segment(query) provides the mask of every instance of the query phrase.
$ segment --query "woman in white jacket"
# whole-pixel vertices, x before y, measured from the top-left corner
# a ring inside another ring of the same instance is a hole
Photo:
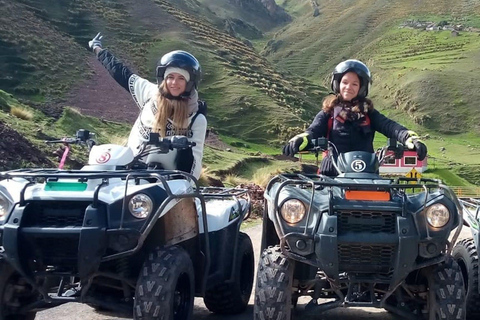
[[[177,135],[183,135],[196,144],[192,149],[180,150],[173,150],[166,154],[158,154],[150,155],[146,162],[160,163],[163,168],[169,170],[176,169],[191,173],[194,177],[199,178],[201,172],[204,143],[206,134],[207,124],[206,118],[199,109],[197,88],[201,77],[201,68],[197,59],[188,52],[178,50],[167,53],[157,63],[156,71],[157,85],[133,73],[120,61],[107,50],[102,48],[102,37],[100,33],[89,42],[89,46],[97,56],[99,60],[117,82],[129,92],[140,109],[140,113],[130,133],[128,144],[135,152],[141,144],[149,139],[150,132],[158,132],[162,138]]]

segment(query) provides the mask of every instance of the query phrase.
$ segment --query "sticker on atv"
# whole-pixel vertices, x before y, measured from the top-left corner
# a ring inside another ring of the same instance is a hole
[[[351,166],[352,170],[356,172],[360,172],[364,171],[366,167],[366,163],[362,160],[354,160],[351,164]]]
[[[109,152],[105,152],[99,156],[96,160],[97,163],[102,164],[108,162],[110,160],[111,156]]]

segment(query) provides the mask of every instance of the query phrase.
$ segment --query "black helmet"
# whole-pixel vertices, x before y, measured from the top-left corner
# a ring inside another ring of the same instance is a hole
[[[331,84],[331,88],[334,93],[338,94],[340,90],[340,82],[342,78],[345,74],[349,72],[353,72],[357,74],[360,80],[360,88],[357,96],[360,98],[365,98],[368,94],[369,88],[372,81],[370,71],[366,65],[362,62],[358,60],[350,59],[342,62],[337,65],[334,70],[332,74]]]
[[[176,50],[170,52],[166,54],[158,61],[156,69],[156,75],[158,83],[161,83],[164,79],[164,75],[167,67],[175,67],[183,69],[189,72],[190,78],[186,85],[186,89],[182,96],[189,96],[192,89],[197,88],[201,78],[201,67],[197,59],[191,54],[185,51],[180,50]]]

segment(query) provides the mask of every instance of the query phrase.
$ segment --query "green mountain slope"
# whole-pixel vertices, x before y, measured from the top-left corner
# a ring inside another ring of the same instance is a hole
[[[314,117],[329,86],[330,72],[337,63],[347,58],[359,58],[370,66],[374,76],[371,94],[376,106],[389,116],[429,137],[428,145],[438,167],[470,166],[477,164],[480,151],[479,101],[480,21],[480,0],[427,1],[423,0],[345,0],[339,1],[275,0],[289,15],[270,7],[274,0],[50,0],[0,0],[0,89],[12,94],[23,103],[42,111],[46,118],[45,123],[54,123],[66,105],[86,110],[108,109],[114,118],[119,104],[130,104],[133,114],[137,111],[130,98],[117,98],[116,90],[121,90],[113,83],[104,84],[105,92],[97,90],[107,76],[86,47],[88,40],[101,30],[105,35],[104,44],[136,72],[152,80],[155,63],[163,53],[176,49],[189,50],[201,60],[203,72],[200,94],[209,104],[209,125],[228,141],[240,140],[256,146],[269,144],[275,147],[298,131]],[[413,20],[463,26],[461,31],[428,31],[411,28]],[[9,129],[16,130],[30,139],[37,139],[30,133],[35,126],[15,126],[19,122],[7,115],[8,108],[2,108]],[[99,103],[101,95],[111,97]],[[31,142],[40,147],[40,140]],[[83,103],[92,104],[84,109]]]
[[[99,30],[104,32],[106,46],[144,77],[151,78],[156,61],[165,52],[175,49],[186,49],[199,57],[204,71],[204,80],[201,86],[201,95],[209,102],[211,119],[209,123],[222,133],[265,143],[281,138],[284,128],[301,125],[304,121],[312,117],[320,100],[318,93],[323,93],[321,88],[292,76],[285,76],[275,70],[274,66],[241,40],[232,36],[215,26],[222,19],[213,17],[213,12],[196,1],[124,0],[117,1],[83,0],[72,2],[65,0],[54,0],[47,7],[42,0],[20,0],[13,2],[5,2],[4,7],[8,14],[2,16],[0,23],[1,46],[4,52],[0,88],[28,101],[50,102],[60,100],[64,95],[74,93],[80,86],[88,86],[92,71],[86,59],[92,56],[86,49],[86,43]],[[242,121],[238,121],[239,114],[243,114]],[[260,111],[267,121],[259,117]]]
[[[371,92],[377,107],[391,113],[400,121],[408,123],[413,122],[418,125],[442,134],[480,132],[477,123],[479,119],[479,107],[476,102],[480,97],[480,91],[474,88],[479,79],[478,75],[480,40],[478,29],[480,25],[480,1],[318,1],[319,16],[314,17],[310,1],[285,1],[278,1],[297,18],[291,24],[274,34],[274,41],[263,50],[268,58],[285,66],[288,70],[307,77],[315,82],[328,86],[330,78],[329,74],[337,63],[347,58],[363,59],[371,68],[374,82]],[[428,31],[410,28],[399,28],[411,20],[438,22],[445,21],[452,25],[461,25],[464,29],[473,28],[469,31],[461,31],[457,34],[450,31]],[[299,2],[305,5],[299,10]]]

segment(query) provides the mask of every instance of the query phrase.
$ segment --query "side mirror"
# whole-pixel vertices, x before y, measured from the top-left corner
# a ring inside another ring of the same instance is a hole
[[[326,150],[328,147],[328,139],[324,137],[319,137],[321,138],[314,139],[310,142],[312,142],[314,148],[317,149],[317,148],[319,149]]]
[[[90,134],[89,130],[82,129],[78,129],[76,133],[76,138],[81,141],[85,142],[90,138]]]
[[[395,159],[400,159],[403,157],[404,151],[404,147],[402,144],[398,143],[396,139],[390,138],[388,138],[387,141],[387,150],[392,151],[393,151]]]
[[[157,132],[151,132],[149,135],[149,139],[148,144],[157,145],[159,143],[160,137],[159,133]]]

